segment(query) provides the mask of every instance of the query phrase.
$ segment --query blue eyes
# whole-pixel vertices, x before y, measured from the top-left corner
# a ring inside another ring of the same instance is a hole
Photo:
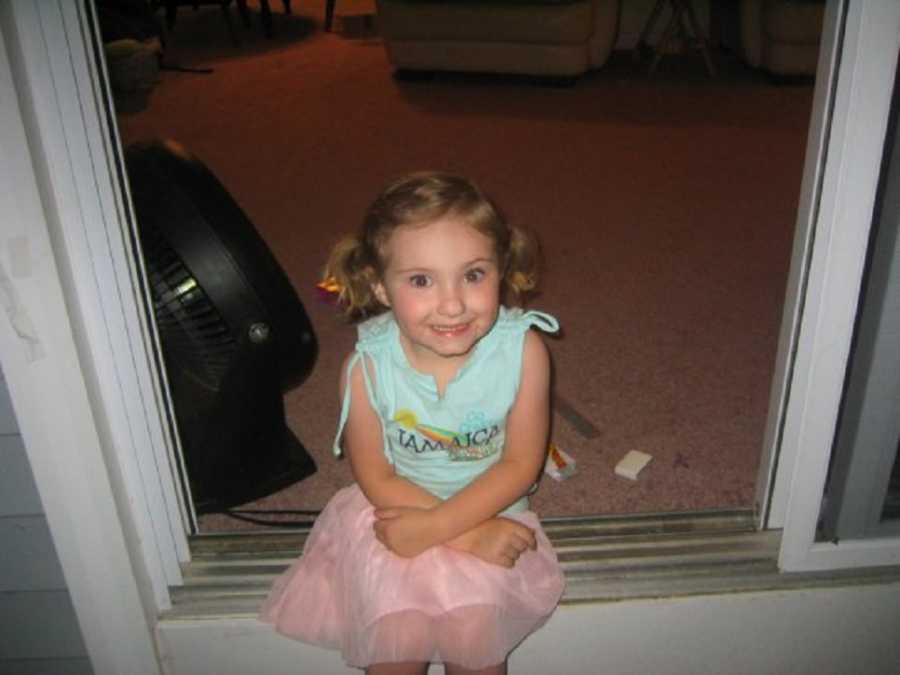
[[[411,286],[415,288],[427,288],[433,285],[434,281],[430,276],[423,274],[414,274],[409,277],[408,281]],[[472,284],[477,283],[483,279],[486,275],[486,271],[481,268],[472,268],[464,273],[463,278],[466,283]]]

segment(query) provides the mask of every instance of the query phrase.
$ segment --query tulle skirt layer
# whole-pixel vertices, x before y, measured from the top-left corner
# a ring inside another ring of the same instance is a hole
[[[414,558],[402,558],[388,551],[373,535],[374,509],[355,484],[336,493],[317,520],[300,557],[276,582],[260,613],[260,619],[274,625],[280,633],[302,641],[340,650],[349,666],[365,667],[375,663],[406,661],[451,662],[473,670],[501,663],[518,643],[547,620],[561,597],[564,581],[556,556],[533,512],[518,514],[514,517],[537,532],[538,550],[523,553],[512,570],[486,563],[473,556],[440,545]]]

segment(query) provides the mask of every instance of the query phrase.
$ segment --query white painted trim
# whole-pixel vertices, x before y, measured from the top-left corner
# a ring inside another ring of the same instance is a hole
[[[783,451],[796,458],[791,470],[780,567],[786,570],[821,569],[848,566],[897,564],[900,560],[900,537],[819,545],[814,540],[850,350],[882,156],[900,38],[900,4],[893,0],[848,3],[819,207],[801,325],[782,442]]]
[[[844,21],[844,3],[839,0],[828,0],[824,17],[815,89],[807,138],[807,147],[795,229],[790,270],[787,285],[775,367],[771,387],[769,408],[757,481],[756,506],[764,528],[781,529],[784,525],[792,471],[796,461],[796,447],[780,447],[781,437],[794,361],[809,262],[825,164],[831,108],[839,58],[841,28]]]
[[[117,174],[117,131],[108,127],[101,78],[105,75],[92,57],[89,26],[82,4],[56,1],[16,5],[16,11],[43,39],[23,41],[30,103],[26,117],[30,138],[40,139],[34,158],[46,199],[56,206],[50,234],[65,281],[64,288],[98,427],[110,449],[106,462],[123,517],[130,523],[127,531],[141,550],[157,609],[169,608],[168,586],[181,583],[180,563],[190,557],[178,495],[170,475],[170,437],[160,411],[158,375],[149,360],[152,352],[147,325],[135,297],[135,264],[130,239],[123,230],[128,223]]]
[[[0,309],[0,357],[29,460],[94,672],[100,674],[159,673],[153,637],[155,616],[148,598],[149,583],[143,555],[130,556],[137,548],[127,539],[129,529],[116,506],[104,445],[110,440],[97,423],[97,403],[91,400],[89,376],[83,367],[64,290],[51,233],[61,215],[49,182],[38,164],[45,151],[65,152],[65,147],[45,148],[46,139],[25,124],[25,112],[32,104],[30,85],[42,80],[52,81],[46,50],[48,38],[37,11],[67,11],[59,3],[0,0],[0,151],[0,222],[4,227],[0,245]]]
[[[900,661],[900,612],[900,583],[769,592],[696,596],[560,606],[545,626],[528,637],[510,656],[510,672],[519,675],[596,675],[603,672],[618,675],[696,675],[721,673],[731,675],[790,674],[841,675],[882,675],[893,672]],[[173,675],[283,675],[290,672],[323,675],[360,675],[361,671],[345,666],[339,653],[290,640],[252,618],[224,617],[218,620],[165,621],[160,624],[161,648]],[[432,665],[429,675],[439,675],[443,669]]]
[[[89,86],[94,98],[80,101],[85,129],[94,134],[69,152],[87,168],[94,170],[99,198],[97,220],[88,223],[79,235],[94,256],[90,259],[79,257],[72,261],[85,278],[84,292],[103,312],[110,351],[94,349],[116,368],[123,383],[121,395],[132,396],[115,415],[121,425],[129,425],[134,441],[129,462],[135,469],[125,477],[132,489],[146,495],[148,532],[153,529],[166,582],[171,586],[181,584],[180,564],[191,559],[186,533],[197,531],[196,515],[190,494],[181,485],[172,466],[187,474],[177,433],[174,406],[169,397],[165,369],[157,365],[162,353],[160,339],[151,317],[153,302],[146,278],[143,256],[136,252],[139,242],[110,87],[105,61],[89,50],[94,41],[102,45],[93,0],[87,3],[93,16],[92,27],[84,15],[67,6],[66,44],[83,49],[78,62],[76,95],[83,97]],[[91,269],[99,283],[90,285]],[[104,291],[109,288],[117,289],[115,296]],[[73,137],[78,135],[77,129],[71,129]]]

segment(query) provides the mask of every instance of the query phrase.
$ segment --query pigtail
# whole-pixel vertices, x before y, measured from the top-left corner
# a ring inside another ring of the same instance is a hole
[[[509,226],[510,238],[506,257],[504,279],[507,291],[515,297],[508,300],[521,301],[537,289],[541,264],[541,252],[538,240],[530,231],[514,226]]]
[[[363,241],[356,235],[347,235],[337,242],[330,255],[323,276],[325,282],[336,286],[338,294],[338,303],[348,318],[356,319],[375,314],[384,309],[374,294],[373,287],[377,277],[374,265]]]

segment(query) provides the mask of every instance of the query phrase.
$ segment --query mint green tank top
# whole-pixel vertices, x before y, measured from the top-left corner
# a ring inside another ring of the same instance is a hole
[[[409,479],[441,499],[447,499],[468,484],[500,459],[505,443],[507,415],[516,397],[520,379],[524,336],[531,325],[550,333],[558,331],[558,321],[548,314],[501,307],[495,325],[476,345],[471,355],[440,397],[434,377],[418,372],[410,366],[399,340],[399,329],[391,311],[377,316],[359,325],[355,352],[347,367],[347,381],[337,433],[333,448],[336,455],[341,454],[340,441],[350,408],[350,372],[361,360],[369,401],[381,420],[386,456],[398,475]],[[528,509],[528,497],[524,495],[503,513],[521,512]]]

